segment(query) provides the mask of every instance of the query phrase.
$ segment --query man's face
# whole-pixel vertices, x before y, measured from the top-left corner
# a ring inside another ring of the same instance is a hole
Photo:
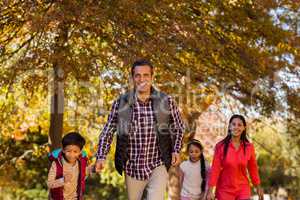
[[[134,68],[133,77],[133,81],[135,89],[139,92],[143,93],[150,92],[152,83],[152,71],[150,66],[146,65],[140,65],[142,66],[137,66]]]

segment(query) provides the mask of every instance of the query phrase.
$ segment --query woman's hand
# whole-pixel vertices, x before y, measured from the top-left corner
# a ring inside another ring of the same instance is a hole
[[[206,200],[214,200],[214,196],[213,189],[211,188],[209,188],[206,195]]]
[[[259,186],[261,185],[257,185],[256,188],[259,199],[260,200],[264,200],[264,194],[263,189]]]

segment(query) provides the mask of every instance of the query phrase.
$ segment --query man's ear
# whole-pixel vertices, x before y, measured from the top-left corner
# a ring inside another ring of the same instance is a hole
[[[130,75],[128,81],[129,85],[128,83],[128,89],[133,89],[134,87],[133,77],[134,76]]]

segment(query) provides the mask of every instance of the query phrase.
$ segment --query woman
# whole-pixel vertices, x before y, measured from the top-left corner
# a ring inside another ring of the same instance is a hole
[[[263,200],[263,192],[260,186],[260,180],[255,155],[254,145],[247,140],[246,129],[246,122],[244,117],[240,115],[233,115],[229,122],[228,134],[223,140],[216,145],[211,171],[211,176],[209,182],[209,189],[207,195],[207,200],[211,200],[214,199],[213,190],[216,187],[215,197],[219,200],[250,200],[251,193],[250,189],[250,185],[247,174],[247,169],[252,180],[252,184],[256,187],[259,198],[259,200]]]

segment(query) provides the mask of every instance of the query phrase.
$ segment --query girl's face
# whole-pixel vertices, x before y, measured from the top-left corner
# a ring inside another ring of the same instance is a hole
[[[196,145],[191,144],[188,151],[189,151],[189,157],[192,162],[197,162],[200,158],[200,156],[202,152]]]
[[[243,132],[244,131],[246,127],[244,125],[242,120],[238,118],[234,118],[231,122],[229,128],[230,131],[233,137],[240,137]]]
[[[76,145],[67,145],[63,150],[63,152],[68,162],[72,164],[76,163],[76,161],[79,157],[81,153],[81,149]]]

